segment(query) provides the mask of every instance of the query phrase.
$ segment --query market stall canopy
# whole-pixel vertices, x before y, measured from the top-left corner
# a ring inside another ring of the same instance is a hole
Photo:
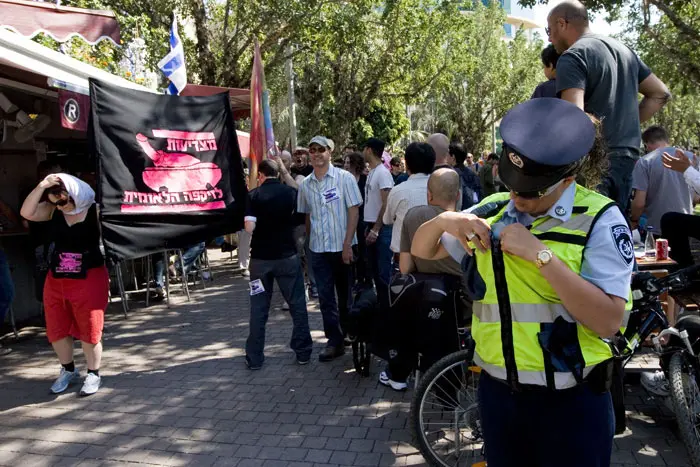
[[[59,42],[65,42],[75,35],[94,45],[104,39],[108,39],[116,44],[120,45],[120,35],[119,26],[114,14],[110,11],[92,10],[62,6],[47,2],[19,0],[0,0],[0,28],[10,29],[28,38],[32,38],[41,33],[47,34]]]
[[[23,82],[22,73],[16,70],[27,72],[29,76],[42,76],[47,78],[42,87],[55,87],[69,89],[80,93],[87,94],[89,89],[88,78],[95,78],[121,87],[156,93],[158,92],[82,62],[69,56],[53,50],[7,30],[0,29],[0,76],[17,81]]]
[[[212,86],[188,84],[179,95],[184,96],[208,96],[220,93],[228,92],[235,119],[244,119],[250,116],[250,89],[231,88]]]

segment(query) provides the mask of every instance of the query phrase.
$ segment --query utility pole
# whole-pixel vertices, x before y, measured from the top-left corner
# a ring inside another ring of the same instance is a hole
[[[292,48],[290,45],[287,49],[288,58],[285,63],[288,91],[289,119],[290,130],[291,148],[292,152],[297,146],[297,134],[295,110],[294,81],[293,65],[291,56],[292,54]]]

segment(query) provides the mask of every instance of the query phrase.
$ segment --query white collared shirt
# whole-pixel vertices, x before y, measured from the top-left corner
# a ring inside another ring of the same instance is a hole
[[[400,184],[393,188],[389,195],[385,212],[383,218],[383,224],[388,225],[394,224],[390,247],[392,251],[396,253],[400,252],[401,235],[403,226],[403,220],[407,212],[414,207],[427,205],[427,187],[429,174],[418,173],[409,176],[408,180]]]

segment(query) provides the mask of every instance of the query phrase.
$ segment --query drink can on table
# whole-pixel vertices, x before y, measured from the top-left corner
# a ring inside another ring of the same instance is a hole
[[[669,250],[668,241],[665,239],[656,239],[656,260],[665,260],[669,259]]]

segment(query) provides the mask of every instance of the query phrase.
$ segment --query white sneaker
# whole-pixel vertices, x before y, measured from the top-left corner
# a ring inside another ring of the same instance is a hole
[[[244,277],[248,278],[250,277],[250,273],[248,269],[246,268],[242,270],[241,275]]]
[[[387,371],[381,371],[379,378],[379,382],[384,385],[390,387],[396,391],[404,391],[408,388],[408,384],[405,382],[400,382],[392,380],[389,375]]]
[[[640,376],[640,381],[643,387],[649,392],[658,396],[665,397],[669,395],[669,384],[665,375],[662,371],[657,371],[653,372],[643,372]]]
[[[284,311],[289,311],[290,309],[290,308],[289,304],[285,301],[286,302],[283,302],[281,309]]]
[[[62,366],[59,376],[52,385],[50,389],[51,393],[55,394],[59,394],[65,391],[75,380],[79,378],[79,371],[80,370],[76,369],[72,372],[68,372]]]
[[[80,396],[86,396],[91,395],[97,392],[100,386],[101,382],[101,377],[92,373],[88,373],[80,392]]]

